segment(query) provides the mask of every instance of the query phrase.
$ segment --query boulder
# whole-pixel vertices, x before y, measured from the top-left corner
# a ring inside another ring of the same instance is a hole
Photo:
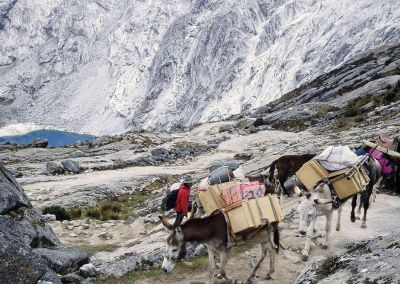
[[[81,250],[76,248],[59,246],[54,247],[33,249],[35,250],[33,251],[47,261],[48,266],[52,268],[56,272],[63,275],[76,271],[83,265],[89,263],[89,258],[85,252]]]
[[[71,160],[65,160],[61,162],[62,165],[66,171],[71,172],[75,174],[76,174],[80,173],[80,169],[79,164]]]
[[[98,273],[96,268],[93,264],[89,263],[80,267],[79,271],[80,275],[81,275],[85,278],[92,277],[96,277]]]
[[[75,273],[69,273],[69,274],[62,276],[61,279],[62,283],[69,283],[80,284],[85,279],[79,275]]]
[[[0,231],[0,267],[1,283],[37,283],[39,280],[44,281],[50,281],[53,283],[61,283],[56,273],[48,267],[46,261],[35,253],[27,246],[22,246],[17,242],[3,235],[2,231]]]
[[[17,209],[21,207],[30,208],[32,207],[31,203],[29,199],[25,193],[22,188],[17,182],[12,174],[5,168],[0,163],[0,214],[2,215],[9,212]]]
[[[64,169],[60,164],[53,162],[49,162],[47,163],[46,164],[46,169],[51,175],[64,174],[65,170]]]
[[[48,141],[47,139],[37,138],[32,141],[31,146],[35,148],[46,148],[48,145]]]
[[[70,158],[74,158],[81,157],[85,155],[84,152],[81,151],[81,150],[77,150],[73,152],[72,152],[67,156]]]
[[[51,227],[45,224],[44,220],[41,217],[34,209],[29,209],[19,213],[15,217],[7,216],[9,215],[0,216],[0,230],[3,234],[3,235],[7,236],[15,242],[17,242],[21,245],[25,245],[34,248],[41,247],[45,247],[59,245],[60,243],[57,237]]]

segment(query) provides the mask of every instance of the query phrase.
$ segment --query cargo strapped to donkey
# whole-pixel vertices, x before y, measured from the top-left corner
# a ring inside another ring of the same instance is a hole
[[[331,184],[335,192],[341,201],[363,191],[365,187],[369,182],[369,178],[363,166],[369,156],[364,156],[351,166],[340,170],[330,172],[323,167],[318,161],[312,160],[304,164],[296,173],[296,175],[303,184],[308,190],[311,190],[322,181]]]
[[[238,240],[248,239],[254,237],[259,233],[258,229],[270,223],[282,221],[282,213],[277,195],[268,195],[264,196],[264,191],[255,187],[255,183],[247,182],[233,181],[211,186],[205,191],[197,191],[198,198],[203,208],[207,215],[211,215],[218,210],[222,211],[227,218],[229,218],[230,230],[233,239]],[[233,197],[226,198],[226,193],[231,193]],[[232,200],[236,202],[229,202]]]

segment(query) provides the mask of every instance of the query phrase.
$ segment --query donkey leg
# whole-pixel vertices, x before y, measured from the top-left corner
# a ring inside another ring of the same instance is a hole
[[[308,259],[309,252],[311,244],[311,240],[313,236],[313,233],[315,225],[316,220],[314,219],[309,226],[307,230],[305,246],[303,250],[302,251],[302,258],[304,261]]]
[[[269,280],[272,279],[271,275],[274,271],[275,255],[275,249],[273,248],[271,243],[268,243],[267,246],[267,250],[269,254],[270,260],[269,272],[266,275],[265,280]]]
[[[369,207],[369,201],[372,191],[371,193],[372,188],[368,188],[367,186],[366,192],[366,196],[364,196],[363,204],[364,210],[364,214],[362,220],[361,228],[365,228],[368,226],[366,225],[367,217],[366,219],[368,209]]]
[[[325,233],[325,236],[322,243],[322,247],[323,249],[327,249],[329,245],[329,236],[331,231],[332,215],[333,217],[332,210],[330,213],[326,215]]]
[[[261,245],[261,254],[260,258],[250,274],[247,279],[246,283],[248,284],[252,283],[252,281],[259,267],[264,259],[266,255],[267,251],[266,243],[262,242]]]
[[[231,279],[227,277],[225,269],[228,259],[228,253],[227,251],[223,251],[221,252],[220,253],[220,263],[221,261],[219,272],[217,276],[219,279],[225,278],[226,281],[229,282],[231,281]]]
[[[340,231],[341,227],[341,217],[343,206],[341,206],[338,208],[337,215],[336,231]]]
[[[352,197],[352,204],[351,202],[352,207],[351,214],[350,218],[351,222],[355,222],[356,220],[355,212],[355,208],[357,204],[357,195],[356,195]]]
[[[283,191],[286,195],[290,197],[291,195],[285,187],[284,184],[286,180],[285,178],[281,178],[280,177],[279,182]]]
[[[212,283],[212,278],[214,274],[215,268],[215,254],[213,248],[212,248],[208,245],[207,244],[208,250],[208,258],[209,256],[208,263],[208,277],[207,282],[208,284]]]

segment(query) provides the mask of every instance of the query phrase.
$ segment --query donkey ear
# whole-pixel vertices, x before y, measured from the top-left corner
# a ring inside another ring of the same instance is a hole
[[[173,230],[174,228],[174,226],[170,224],[166,218],[162,216],[159,216],[160,219],[165,228],[167,228],[169,230]]]
[[[303,196],[303,193],[297,185],[295,185],[294,188],[295,193],[300,197]]]
[[[328,199],[314,199],[314,202],[317,204],[325,204],[332,203],[332,200]]]

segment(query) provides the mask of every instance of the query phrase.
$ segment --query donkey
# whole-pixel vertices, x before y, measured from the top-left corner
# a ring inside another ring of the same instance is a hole
[[[329,246],[329,235],[331,231],[331,226],[334,208],[332,205],[332,196],[329,188],[325,183],[321,183],[312,193],[308,192],[304,194],[297,186],[294,187],[296,195],[301,196],[305,195],[305,197],[301,199],[298,209],[299,213],[299,233],[306,237],[305,247],[302,251],[302,259],[307,261],[309,253],[312,238],[323,237],[322,248],[325,249]],[[326,217],[325,230],[325,234],[320,232],[314,234],[314,229],[317,217],[323,215]],[[342,209],[345,202],[344,202],[337,208],[338,214],[336,228],[337,232],[341,229],[340,221]]]
[[[186,246],[187,242],[202,242],[207,244],[209,260],[208,265],[208,283],[211,283],[212,277],[216,268],[215,261],[215,253],[220,253],[220,265],[217,277],[222,279],[223,277],[228,282],[232,281],[227,275],[225,269],[228,259],[228,254],[229,250],[234,244],[228,241],[228,226],[223,213],[219,212],[208,217],[196,219],[192,219],[179,226],[172,226],[164,217],[160,216],[163,225],[168,229],[170,233],[166,241],[166,255],[163,260],[162,269],[165,273],[170,273],[178,261],[185,257],[186,253]],[[260,241],[261,247],[261,256],[256,265],[253,269],[247,279],[247,283],[251,283],[260,265],[268,252],[270,257],[270,263],[269,272],[266,276],[266,279],[271,279],[271,275],[274,271],[274,263],[275,253],[279,248],[279,231],[276,223],[273,223],[268,236]]]
[[[367,228],[366,224],[367,218],[366,219],[368,208],[369,208],[371,196],[374,192],[379,184],[381,180],[382,174],[381,167],[378,161],[370,155],[365,165],[368,172],[369,179],[370,179],[364,191],[360,195],[360,205],[358,211],[359,214],[361,210],[362,205],[364,209],[362,221],[361,228]],[[351,214],[350,218],[351,222],[355,222],[356,220],[355,212],[354,212],[357,205],[357,195],[352,196],[352,207]]]
[[[317,154],[302,154],[300,155],[286,155],[282,156],[276,160],[271,163],[269,173],[269,181],[271,182],[273,181],[275,168],[277,169],[277,178],[282,189],[284,193],[290,196],[290,194],[287,190],[284,185],[285,181],[291,176],[295,174],[302,166],[305,163],[312,159]]]

